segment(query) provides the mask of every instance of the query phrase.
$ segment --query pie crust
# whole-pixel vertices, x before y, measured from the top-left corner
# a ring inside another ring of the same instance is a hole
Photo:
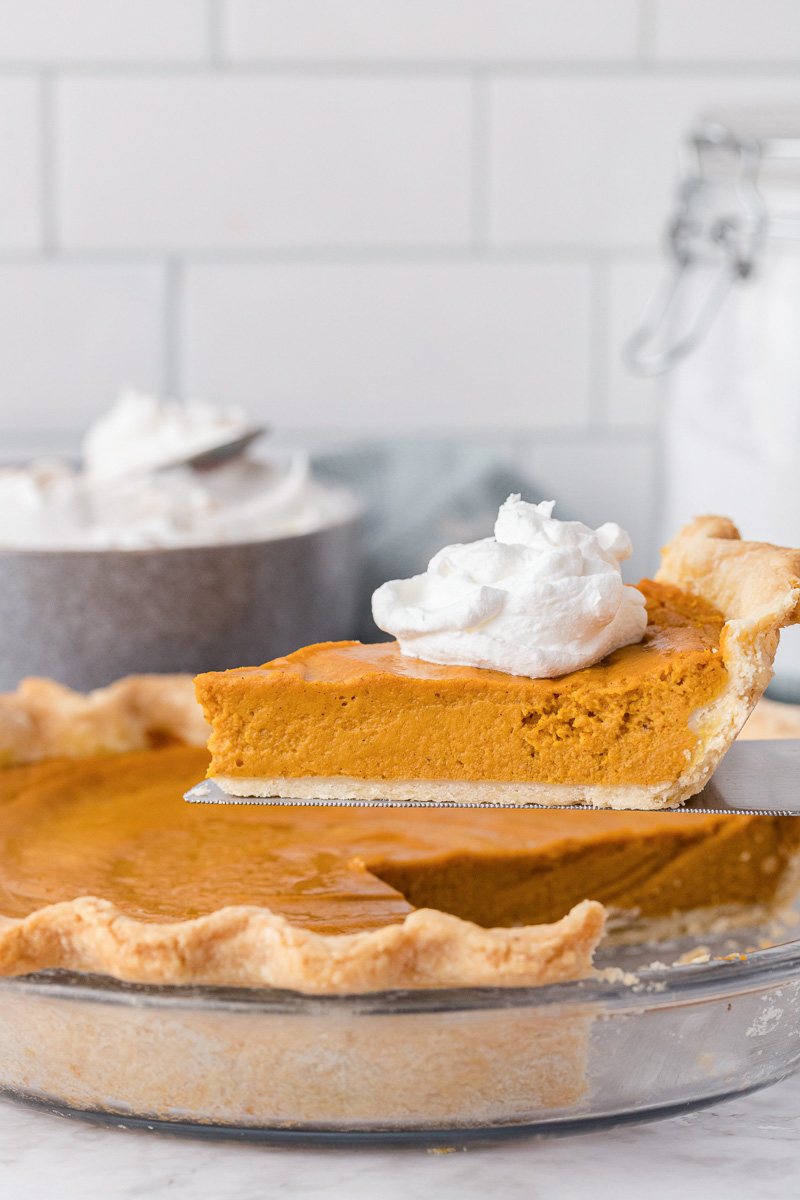
[[[143,675],[127,677],[88,694],[82,694],[49,679],[32,677],[22,681],[15,692],[0,694],[0,768],[57,757],[77,757],[141,750],[171,741],[200,746],[205,745],[210,731],[196,702],[189,678],[184,675]]]
[[[781,627],[800,621],[800,551],[741,541],[733,523],[722,517],[702,517],[686,528],[663,550],[662,565],[650,590],[677,588],[685,603],[703,606],[697,625],[716,616],[718,645],[701,642],[695,674],[676,727],[685,740],[662,770],[651,751],[654,743],[638,712],[639,774],[614,772],[612,744],[596,755],[581,778],[569,729],[545,771],[510,720],[535,700],[543,682],[552,689],[557,707],[582,680],[594,679],[600,669],[630,672],[629,664],[647,652],[634,646],[608,657],[607,664],[623,655],[623,665],[592,667],[558,681],[529,681],[499,673],[405,663],[393,647],[345,643],[309,648],[263,667],[202,675],[197,680],[198,696],[213,727],[211,776],[229,795],[328,800],[377,799],[424,804],[571,805],[615,809],[659,809],[676,807],[702,789],[743,725],[772,676],[772,664]],[[644,714],[655,730],[667,704],[685,684],[668,656],[656,673],[657,684]],[[449,709],[432,709],[430,692],[448,687]],[[460,763],[481,746],[483,773]],[[379,744],[371,732],[383,719],[392,733]],[[602,681],[592,692],[601,707],[611,692]],[[398,754],[405,755],[412,768],[406,778],[397,773]],[[498,749],[514,744],[517,758],[502,761]],[[594,719],[591,704],[577,715],[583,726]],[[307,769],[313,757],[331,769]],[[469,717],[482,703],[489,716]],[[273,766],[284,761],[292,766],[284,774]],[[454,735],[460,735],[457,755],[453,752]],[[509,716],[492,723],[504,707]],[[313,741],[319,728],[331,732]]]
[[[698,518],[662,550],[662,564],[655,580],[669,582],[715,606],[725,618],[719,647],[728,673],[726,689],[705,709],[695,713],[693,720],[699,741],[698,752],[665,795],[663,807],[675,806],[701,791],[752,712],[773,676],[772,667],[782,628],[800,622],[800,551],[761,543],[741,541],[735,525],[725,517],[707,516]]]
[[[325,935],[298,928],[286,919],[261,908],[230,907],[191,921],[152,925],[123,916],[112,903],[90,897],[49,906],[19,921],[0,918],[0,974],[15,975],[56,967],[111,975],[129,982],[172,985],[191,984],[282,988],[317,994],[360,993],[409,988],[503,986],[535,986],[583,978],[590,972],[592,954],[602,935],[606,913],[600,904],[585,900],[555,924],[514,929],[486,929],[441,912],[422,909],[410,914],[402,924],[355,934]]]

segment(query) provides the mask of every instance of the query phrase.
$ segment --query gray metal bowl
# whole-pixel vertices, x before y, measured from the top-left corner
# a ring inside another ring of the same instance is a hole
[[[190,672],[257,664],[315,641],[353,637],[360,577],[361,518],[355,516],[339,524],[304,534],[242,544],[139,550],[0,550],[0,690],[12,690],[25,675],[46,675],[81,691],[103,686],[124,675],[145,672]]]

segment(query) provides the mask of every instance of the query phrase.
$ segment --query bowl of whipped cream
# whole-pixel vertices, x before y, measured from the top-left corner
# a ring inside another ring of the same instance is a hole
[[[315,480],[303,452],[281,453],[255,445],[218,464],[198,469],[189,460],[203,462],[212,448],[245,440],[253,425],[244,411],[202,403],[162,400],[127,389],[84,435],[79,464],[56,458],[0,468],[0,689],[11,689],[25,676],[43,674],[82,691],[104,685],[125,674],[151,672],[195,672],[269,660],[304,644],[353,636],[359,583],[361,503],[349,489]]]

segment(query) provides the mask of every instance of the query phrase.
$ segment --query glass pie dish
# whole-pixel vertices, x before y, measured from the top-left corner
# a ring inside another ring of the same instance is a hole
[[[104,1122],[255,1137],[356,1139],[441,1137],[442,1132],[512,1131],[560,1132],[671,1115],[775,1083],[800,1066],[800,941],[794,927],[780,944],[767,944],[774,929],[710,935],[699,948],[696,935],[665,943],[604,949],[598,957],[599,975],[586,980],[536,988],[437,989],[345,996],[316,996],[266,989],[142,986],[60,970],[0,980],[0,1089],[13,1097]]]

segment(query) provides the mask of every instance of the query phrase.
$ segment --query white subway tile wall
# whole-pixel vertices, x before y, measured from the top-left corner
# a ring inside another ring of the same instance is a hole
[[[224,6],[224,52],[238,61],[355,62],[493,62],[526,59],[539,60],[600,61],[635,55],[638,24],[638,0],[602,0],[602,4],[584,0],[378,0],[232,0]]]
[[[444,247],[467,245],[470,229],[470,84],[460,79],[323,76],[268,78],[219,74],[205,78],[69,78],[60,83],[56,94],[60,239],[65,248],[155,247],[162,251],[275,248]]]
[[[62,65],[76,63],[108,63],[198,61],[206,54],[209,42],[208,11],[202,0],[0,0],[0,61],[9,63]]]
[[[585,265],[460,260],[442,262],[189,265],[183,278],[184,318],[180,372],[188,391],[221,401],[231,393],[254,409],[265,409],[276,424],[312,427],[321,424],[357,431],[365,427],[379,430],[523,428],[582,428],[589,420],[591,295],[589,270]]]
[[[265,421],[299,430],[523,430],[531,433],[535,471],[569,508],[646,527],[656,485],[657,385],[626,375],[619,351],[658,272],[660,238],[675,186],[678,140],[696,114],[719,106],[800,101],[800,5],[789,0],[311,0],[0,0],[0,434],[7,443],[75,430],[106,405],[120,382],[248,404]]]
[[[595,78],[536,78],[517,76],[493,80],[489,96],[489,223],[491,243],[500,246],[590,247],[606,250],[653,246],[672,206],[680,140],[695,116],[705,111],[763,100],[765,96],[779,102],[800,101],[800,79],[781,80],[766,71],[749,78],[682,78],[674,73],[649,77],[636,75]]]
[[[800,7],[795,0],[656,0],[655,19],[655,46],[658,59],[665,61],[704,62],[790,62],[796,66],[800,44]]]
[[[0,263],[0,329],[3,382],[3,429],[18,433],[36,429],[68,431],[86,424],[116,393],[122,381],[140,381],[143,387],[159,390],[164,386],[164,327],[165,271],[159,263],[78,263],[54,262]]]

